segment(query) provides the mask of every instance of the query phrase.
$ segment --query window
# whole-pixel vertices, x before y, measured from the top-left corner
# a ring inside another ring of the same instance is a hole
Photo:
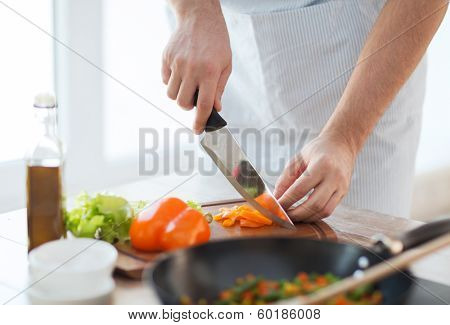
[[[28,19],[50,33],[53,33],[53,13],[51,0],[10,0],[0,2],[0,38],[2,42],[0,54],[0,87],[1,91],[0,100],[1,104],[0,113],[0,178],[2,182],[0,189],[0,212],[23,204],[24,173],[23,158],[29,141],[32,118],[32,107],[34,95],[39,91],[53,90],[53,40],[25,19]]]
[[[162,110],[184,124],[190,126],[193,112],[184,112],[176,107],[175,103],[167,98],[166,89],[161,80],[160,73],[161,55],[170,35],[167,6],[165,1],[144,1],[134,2],[132,6],[128,2],[112,0],[104,8],[103,33],[104,69],[138,93],[148,99]],[[177,122],[156,109],[121,85],[106,76],[104,80],[105,118],[105,125],[104,134],[106,159],[110,160],[114,159],[135,157],[138,150],[138,136],[139,128],[154,128],[162,132],[163,128],[177,128],[181,127]]]
[[[34,94],[40,91],[53,89],[53,46],[52,39],[7,7],[0,5],[0,31],[2,43],[0,66],[1,111],[0,120],[0,139],[2,139],[2,149],[0,153],[0,162],[22,159],[29,139],[30,120],[32,116],[31,111]],[[4,2],[52,34],[52,0],[17,0]]]

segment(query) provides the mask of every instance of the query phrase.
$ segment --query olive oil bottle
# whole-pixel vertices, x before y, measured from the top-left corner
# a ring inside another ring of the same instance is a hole
[[[33,143],[28,152],[26,157],[27,173],[27,212],[28,234],[28,251],[42,244],[65,236],[63,217],[62,175],[63,159],[62,146],[57,134],[56,104],[56,100],[54,96],[46,93],[36,95],[34,103],[35,130],[33,138]]]

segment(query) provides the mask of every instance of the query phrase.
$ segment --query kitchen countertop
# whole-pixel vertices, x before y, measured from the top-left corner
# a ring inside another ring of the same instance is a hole
[[[22,209],[0,214],[0,257],[2,264],[0,271],[0,302],[14,304],[29,304],[25,290],[27,286],[27,254],[26,209]],[[175,176],[153,177],[142,181],[108,189],[109,192],[122,195],[128,199],[133,200],[148,198],[156,200],[163,196],[176,196],[186,199],[191,199],[202,202],[229,199],[238,197],[230,185],[220,176],[215,177],[196,175],[183,176]],[[340,206],[332,216],[324,220],[324,226],[331,229],[335,234],[338,240],[368,245],[373,234],[382,232],[388,235],[394,235],[418,226],[422,222],[383,215],[369,211],[358,210]],[[116,275],[116,288],[113,295],[113,304],[150,304],[159,303],[152,290],[141,281],[131,280]],[[421,260],[411,267],[413,274],[419,277],[445,284],[450,285],[450,278],[447,273],[450,268],[450,247]]]

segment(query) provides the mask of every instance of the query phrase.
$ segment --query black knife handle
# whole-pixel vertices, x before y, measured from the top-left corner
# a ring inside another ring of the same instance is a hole
[[[227,122],[223,119],[214,107],[213,107],[210,115],[206,123],[205,128],[205,132],[211,132],[216,131],[226,126]],[[198,93],[197,89],[194,95],[193,102],[194,106],[197,106]]]

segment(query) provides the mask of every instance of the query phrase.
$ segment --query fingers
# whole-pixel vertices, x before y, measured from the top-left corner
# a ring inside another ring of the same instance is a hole
[[[343,197],[343,193],[342,195],[339,191],[336,191],[331,197],[325,206],[321,211],[302,220],[300,221],[307,223],[311,223],[327,217],[331,215],[334,211],[337,206],[341,201]]]
[[[356,157],[353,151],[333,138],[324,137],[319,136],[308,144],[302,149],[301,156],[298,156],[296,160],[287,167],[277,185],[277,196],[284,191],[278,201],[281,205],[295,221],[312,222],[330,215],[348,191],[351,181],[354,164]],[[293,204],[304,198],[297,207],[292,207]],[[304,170],[297,179],[293,181],[297,175],[299,170]],[[305,163],[307,166],[306,170],[304,167]],[[306,195],[311,192],[309,196]]]
[[[179,74],[175,71],[173,71],[171,75],[168,83],[167,94],[168,97],[174,100],[177,98],[181,83],[181,78]]]
[[[331,215],[342,200],[344,196],[344,194],[342,192],[338,191],[336,191],[330,199],[322,210],[322,214],[323,215],[319,216],[319,219],[327,217]]]
[[[275,198],[279,199],[285,192],[296,180],[305,170],[306,166],[301,155],[298,155],[291,160],[281,174],[277,181],[275,186],[274,193]]]
[[[293,209],[288,211],[288,215],[295,221],[309,222],[318,219],[323,218],[330,215],[332,211],[328,214],[327,213],[330,206],[327,207],[328,204],[333,197],[337,197],[337,192],[334,185],[331,181],[324,181],[315,188],[313,193],[309,196],[307,200],[300,205]]]
[[[227,81],[231,72],[231,66],[224,70],[222,74],[215,73],[212,68],[207,71],[210,71],[207,78],[194,77],[194,74],[186,74],[186,78],[182,80],[177,69],[170,69],[163,63],[162,73],[163,81],[168,78],[168,83],[167,94],[169,98],[177,100],[177,104],[181,107],[188,110],[193,109],[193,98],[196,91],[198,89],[197,109],[196,116],[194,121],[193,128],[195,134],[201,134],[211,113],[212,108],[218,103],[219,105],[218,111],[220,110],[221,98]],[[200,86],[196,80],[200,80]]]
[[[201,134],[205,127],[207,121],[211,113],[214,103],[215,96],[215,92],[217,83],[213,81],[209,81],[199,86],[199,93],[197,103],[197,109],[195,118],[193,128],[195,134]]]
[[[288,209],[295,203],[301,199],[313,189],[322,182],[322,173],[316,169],[313,165],[311,169],[306,169],[294,182],[285,192],[280,198],[279,201],[280,205],[286,210]]]
[[[168,84],[171,74],[171,70],[167,64],[166,63],[164,59],[162,64],[161,71],[161,75],[163,83],[166,85]]]
[[[185,109],[189,110],[193,108],[193,100],[194,94],[197,88],[197,84],[190,79],[187,79],[182,81],[177,98],[177,104],[181,107]]]
[[[215,99],[214,104],[215,109],[219,112],[222,110],[222,106],[221,99],[226,85],[232,70],[230,65],[223,71],[218,81]]]

